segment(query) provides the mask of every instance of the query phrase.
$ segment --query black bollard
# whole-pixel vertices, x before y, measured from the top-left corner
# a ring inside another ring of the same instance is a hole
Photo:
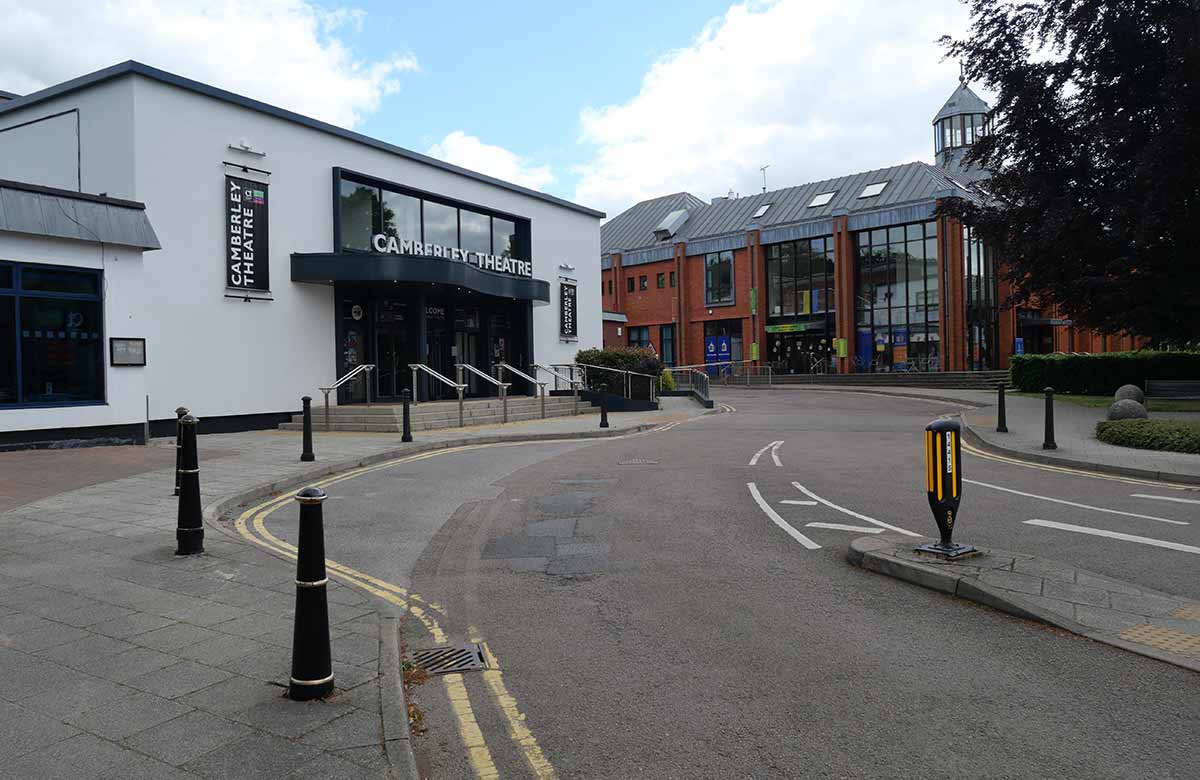
[[[961,462],[961,425],[956,421],[942,418],[934,421],[925,427],[926,488],[928,501],[939,531],[940,542],[918,546],[916,551],[932,553],[945,558],[956,558],[976,551],[972,546],[953,543],[951,539],[961,498],[962,487]]]
[[[1050,387],[1044,388],[1045,400],[1045,425],[1043,449],[1049,450],[1058,449],[1055,441],[1054,424],[1053,399],[1054,390]]]
[[[311,404],[311,397],[305,395],[302,399],[303,431],[303,450],[300,459],[303,462],[310,462],[315,460],[315,455],[313,451]]]
[[[294,496],[300,505],[299,529],[297,549],[296,590],[292,661],[288,697],[294,700],[310,700],[328,695],[334,687],[331,658],[323,529],[322,504],[328,495],[318,487],[307,487]]]
[[[599,425],[600,428],[608,428],[610,427],[608,419],[608,403],[606,395],[601,395],[601,417]]]
[[[1003,381],[997,384],[998,392],[998,412],[996,432],[1008,433],[1006,422],[1005,385]]]
[[[175,411],[177,416],[176,449],[176,462],[174,496],[180,496],[180,485],[181,451],[182,426],[179,424],[179,420],[185,415],[189,413],[188,409],[184,407],[178,407]]]
[[[177,546],[176,555],[192,555],[202,553],[204,534],[201,505],[197,442],[197,418],[188,413],[177,421],[181,429],[181,446],[180,491],[177,520]]]
[[[410,406],[412,394],[411,390],[403,389],[401,394],[402,404],[402,442],[412,442],[413,440],[411,429]]]

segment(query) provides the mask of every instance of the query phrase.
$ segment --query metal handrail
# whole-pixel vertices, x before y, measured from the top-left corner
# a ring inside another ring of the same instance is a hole
[[[573,378],[564,376],[550,367],[536,363],[531,366],[535,373],[540,370],[548,373],[555,377],[555,389],[558,389],[557,383],[559,379],[565,381],[572,388],[574,400],[574,405],[573,414],[579,415],[579,392],[582,382]],[[543,404],[544,402],[544,384],[543,386]]]
[[[463,384],[463,370],[466,369],[473,374],[482,378],[499,388],[499,393],[502,403],[502,423],[507,423],[508,419],[507,406],[507,389],[511,383],[504,383],[492,377],[473,365],[465,363],[456,363],[457,377],[460,384]]]
[[[632,389],[631,376],[640,376],[648,379],[650,401],[655,402],[655,390],[658,379],[658,377],[648,374],[632,371],[588,364],[569,364],[573,366],[584,369],[583,373],[586,381],[587,369],[593,369],[607,371],[623,375],[624,381],[624,386],[623,397],[628,399],[632,398]]]
[[[417,405],[417,383],[418,371],[422,371],[447,385],[456,389],[458,397],[459,427],[464,427],[464,396],[465,384],[454,382],[431,368],[423,364],[409,364],[412,374],[413,404]]]
[[[646,377],[652,379],[656,378],[652,375],[633,371],[593,365],[589,364],[573,364],[583,368],[604,370],[618,373],[634,375]]]
[[[363,374],[368,374],[376,368],[375,364],[361,364],[329,386],[317,388],[324,394],[324,422],[326,431],[331,430],[329,394],[351,380]],[[369,408],[371,404],[371,385],[369,375],[365,379],[366,404]]]
[[[503,378],[503,372],[507,370],[531,383],[538,385],[538,391],[541,401],[541,418],[544,419],[546,415],[545,409],[546,389],[546,382],[537,379],[502,361],[497,364],[498,374]]]

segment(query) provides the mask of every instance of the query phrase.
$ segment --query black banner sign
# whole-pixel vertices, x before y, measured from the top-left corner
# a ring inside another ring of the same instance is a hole
[[[227,287],[231,289],[269,291],[268,196],[268,184],[227,176],[225,180],[226,257]]]
[[[577,289],[575,284],[563,282],[560,286],[560,336],[568,338],[574,338],[578,337],[577,324]]]

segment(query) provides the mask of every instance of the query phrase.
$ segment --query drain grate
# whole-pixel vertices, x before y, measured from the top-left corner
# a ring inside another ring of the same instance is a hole
[[[430,674],[444,674],[483,670],[486,666],[483,652],[478,644],[466,644],[414,650],[412,654],[414,663]]]
[[[629,465],[658,465],[659,461],[650,459],[640,458],[631,458],[618,461],[618,465],[626,466]]]

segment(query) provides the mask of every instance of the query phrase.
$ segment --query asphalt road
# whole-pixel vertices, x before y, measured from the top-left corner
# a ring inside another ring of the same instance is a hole
[[[848,542],[880,522],[929,536],[935,531],[923,491],[922,427],[950,405],[866,395],[792,392],[723,394],[736,412],[703,417],[660,432],[593,442],[480,448],[431,458],[332,485],[327,510],[327,553],[332,559],[408,587],[443,608],[435,617],[455,642],[485,639],[504,675],[463,674],[470,706],[454,705],[456,688],[436,678],[415,693],[430,730],[415,740],[419,765],[429,778],[1062,778],[1195,778],[1200,750],[1200,677],[1191,672],[849,567],[843,559]],[[1177,594],[1200,598],[1200,554],[1027,524],[1032,518],[1200,547],[1200,505],[1133,495],[1200,500],[1200,493],[1011,465],[968,455],[956,540],[1032,553]],[[412,620],[404,628],[410,648],[433,644],[421,623]],[[295,523],[279,513],[268,524],[286,538]],[[764,505],[793,529],[790,533],[772,520]]]

